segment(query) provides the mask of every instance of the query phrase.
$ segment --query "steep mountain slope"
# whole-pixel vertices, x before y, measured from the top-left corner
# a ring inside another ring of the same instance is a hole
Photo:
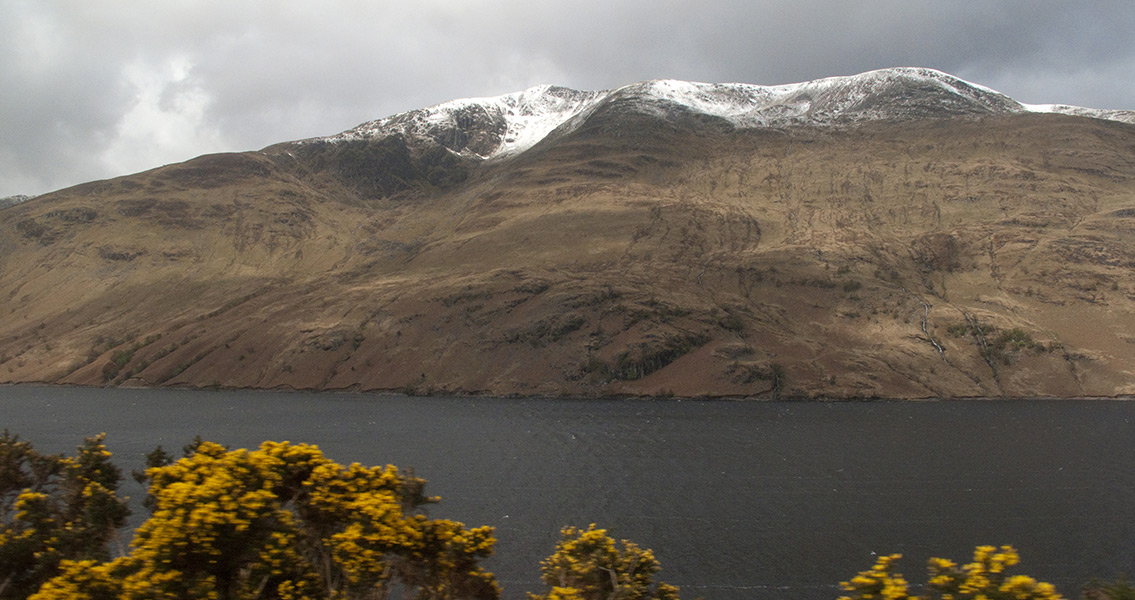
[[[361,125],[337,136],[280,144],[252,153],[212,155],[126,177],[67,188],[0,212],[0,380],[112,385],[175,385],[541,394],[658,394],[816,397],[1105,396],[1135,393],[1135,279],[1135,130],[1129,113],[1026,107],[998,93],[928,69],[890,70],[777,87],[654,81],[600,93],[544,87],[498,98],[457,101]]]

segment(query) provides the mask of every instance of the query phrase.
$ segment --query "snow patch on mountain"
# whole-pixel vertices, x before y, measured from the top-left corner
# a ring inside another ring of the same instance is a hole
[[[23,203],[36,197],[32,195],[13,195],[1,198],[0,199],[0,208],[3,208]]]
[[[1097,109],[1061,104],[1021,104],[1028,112],[1045,113],[1052,113],[1091,118],[1118,121],[1135,125],[1135,111],[1127,110],[1115,110]]]
[[[560,87],[540,86],[517,94],[504,96],[498,100],[498,105],[508,122],[508,128],[502,138],[501,144],[493,154],[499,156],[519,153],[532,147],[565,121],[585,110],[602,97],[603,92],[581,92]]]
[[[916,118],[937,112],[953,114],[989,114],[1021,111],[1020,104],[995,91],[931,69],[917,68],[892,68],[843,77],[834,77],[798,83],[770,86],[737,83],[712,84],[665,80],[645,82],[617,90],[615,94],[632,93],[651,103],[667,102],[697,112],[726,119],[738,128],[840,125],[870,120]]]
[[[604,96],[606,92],[586,92],[548,85],[541,85],[519,92],[496,97],[460,99],[366,123],[337,135],[320,139],[331,142],[340,142],[399,134],[409,138],[432,139],[456,152],[474,154],[483,158],[512,155],[530,148],[567,120]],[[468,143],[461,143],[460,131],[471,127],[480,129],[490,140],[487,144],[470,147]]]
[[[639,112],[669,119],[683,112],[719,117],[737,128],[851,125],[867,121],[1048,112],[1135,123],[1135,111],[1109,111],[1061,105],[1024,105],[992,89],[932,69],[903,67],[790,84],[770,86],[737,83],[715,84],[670,80],[644,81],[613,90],[587,92],[547,85],[497,97],[461,99],[369,122],[337,135],[303,141],[336,143],[399,135],[411,142],[429,140],[461,155],[486,159],[517,155],[537,144],[554,131],[569,132],[580,126],[601,107],[617,102]]]

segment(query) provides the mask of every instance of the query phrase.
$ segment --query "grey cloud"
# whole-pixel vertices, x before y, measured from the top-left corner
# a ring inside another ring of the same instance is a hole
[[[1031,103],[1057,102],[1105,108],[1135,108],[1135,48],[1128,33],[1135,28],[1135,6],[1126,1],[1005,0],[998,2],[880,0],[840,3],[817,0],[725,0],[711,2],[669,0],[583,1],[447,0],[289,2],[204,0],[188,3],[0,2],[0,75],[7,91],[0,99],[0,195],[42,192],[90,179],[121,174],[113,169],[139,170],[211,151],[251,149],[290,139],[336,133],[364,121],[458,97],[502,94],[545,82],[585,89],[607,89],[654,77],[778,84],[899,65],[939,68]],[[127,74],[152,74],[153,106]]]

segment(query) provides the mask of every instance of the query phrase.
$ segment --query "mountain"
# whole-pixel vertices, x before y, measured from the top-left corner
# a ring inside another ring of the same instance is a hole
[[[220,154],[61,190],[0,211],[0,381],[117,385],[383,390],[417,393],[732,396],[812,398],[1021,396],[1113,396],[1135,394],[1135,235],[1135,112],[1029,105],[935,70],[902,68],[781,86],[650,81],[598,93],[543,86],[499,97],[455,101],[374,121],[336,135],[277,144],[256,152]]]
[[[745,84],[709,84],[667,80],[641,82],[612,91],[582,92],[561,87],[541,86],[501,97],[458,100],[366,123],[338,135],[309,141],[338,143],[400,135],[406,138],[433,142],[459,154],[487,158],[515,155],[527,150],[554,131],[565,133],[575,130],[597,111],[627,109],[668,119],[687,114],[719,119],[735,128],[845,125],[866,121],[1019,114],[1029,112],[1045,112],[1076,115],[1135,123],[1135,112],[1098,110],[1064,105],[1025,105],[997,92],[931,69],[895,68],[774,87]]]

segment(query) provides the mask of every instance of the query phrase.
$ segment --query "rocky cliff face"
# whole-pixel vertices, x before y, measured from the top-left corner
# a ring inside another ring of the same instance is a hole
[[[100,385],[169,385],[384,390],[418,393],[714,395],[804,397],[1110,396],[1135,393],[1135,281],[1135,126],[1121,122],[1126,113],[1053,114],[935,71],[899,69],[778,87],[653,81],[603,93],[545,87],[498,98],[457,101],[376,121],[328,138],[280,144],[258,152],[209,156],[143,173],[63,190],[0,212],[0,380]]]

